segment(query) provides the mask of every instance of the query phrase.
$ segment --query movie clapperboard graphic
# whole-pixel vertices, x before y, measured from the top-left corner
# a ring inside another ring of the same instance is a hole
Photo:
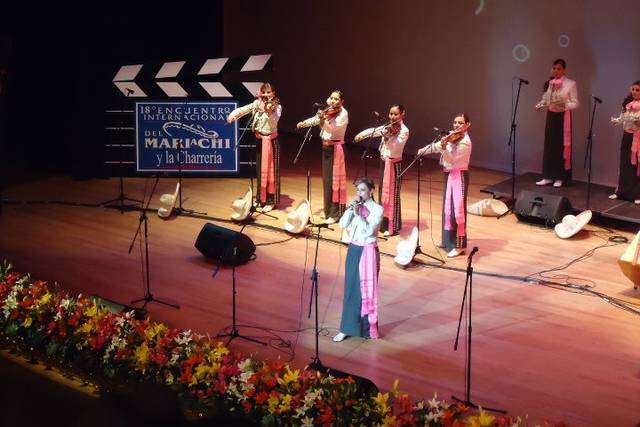
[[[248,116],[232,124],[226,124],[226,117],[235,107],[252,103],[262,82],[271,80],[272,54],[263,54],[242,57],[125,65],[119,67],[112,80],[114,96],[106,110],[105,166],[110,176],[163,173],[172,175],[178,172],[190,176],[234,176],[247,177],[255,174],[255,139],[248,128],[239,144],[238,139],[248,124]]]

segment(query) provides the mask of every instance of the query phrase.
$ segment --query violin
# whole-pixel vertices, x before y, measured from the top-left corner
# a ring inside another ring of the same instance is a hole
[[[470,123],[465,123],[457,129],[451,131],[440,140],[443,144],[452,143],[456,143],[461,140],[466,132],[470,126]]]
[[[330,120],[334,118],[342,111],[342,107],[340,106],[335,108],[330,106],[326,108],[318,111],[318,115],[322,118],[321,119],[325,121]]]
[[[261,109],[265,112],[270,114],[272,112],[277,109],[277,108],[279,104],[279,99],[276,95],[270,98],[265,96],[261,96],[260,98],[261,102]]]
[[[386,138],[390,138],[398,135],[400,131],[402,126],[401,124],[401,120],[397,120],[389,123],[383,126],[382,132],[384,137]]]

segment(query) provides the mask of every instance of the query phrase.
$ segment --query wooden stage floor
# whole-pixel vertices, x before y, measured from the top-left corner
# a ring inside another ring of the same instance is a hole
[[[567,263],[606,242],[611,233],[592,224],[570,240],[560,240],[553,231],[524,223],[510,215],[501,219],[469,216],[469,245],[480,247],[474,259],[472,400],[484,406],[508,410],[510,414],[528,415],[532,425],[543,420],[564,421],[573,426],[632,426],[640,422],[640,296],[616,264],[626,245],[622,244],[600,248],[587,258],[553,274],[556,280],[589,286],[588,290],[543,286],[524,277]],[[404,226],[401,236],[380,242],[382,257],[379,298],[381,340],[348,339],[337,344],[330,341],[340,322],[345,246],[338,244],[339,230],[322,230],[318,261],[319,283],[320,358],[324,365],[373,380],[384,391],[399,377],[401,389],[417,397],[431,398],[436,391],[441,398],[464,395],[465,347],[452,351],[465,281],[466,256],[440,264],[422,255],[419,262],[403,270],[394,264],[395,247],[416,223],[416,173],[410,170],[403,185],[402,199]],[[118,178],[78,182],[59,176],[34,179],[12,180],[3,196],[13,202],[4,205],[0,221],[0,257],[10,259],[17,269],[32,272],[35,277],[59,282],[64,288],[125,303],[143,296],[141,245],[136,245],[131,254],[126,253],[138,223],[139,213],[87,206],[119,195]],[[302,236],[293,237],[281,230],[285,211],[306,195],[306,171],[313,159],[306,158],[298,166],[284,169],[282,210],[273,212],[277,220],[259,216],[243,231],[258,245],[255,260],[237,268],[237,313],[240,333],[269,341],[268,348],[238,338],[231,343],[232,348],[273,358],[280,357],[302,367],[314,356],[314,319],[307,316],[315,242]],[[155,298],[181,305],[179,310],[150,302],[150,316],[169,325],[215,335],[231,325],[231,269],[224,267],[212,278],[215,263],[205,258],[193,247],[197,235],[207,221],[238,231],[241,226],[218,220],[180,216],[164,221],[152,212],[149,216],[149,251],[151,290]],[[249,179],[183,179],[184,207],[206,212],[210,218],[228,219],[231,201],[245,192]],[[442,178],[435,162],[429,160],[423,168],[421,204],[421,241],[423,250],[433,257],[445,257],[434,247],[439,239]],[[479,190],[507,179],[507,174],[472,169],[469,203],[487,197]],[[143,178],[125,178],[125,192],[129,197],[142,198],[153,182]],[[317,212],[321,204],[321,182],[315,166],[312,171],[312,205]],[[160,194],[173,191],[176,179],[162,178],[150,207],[157,207]],[[624,310],[610,303],[616,299],[625,303],[633,310]],[[348,152],[348,165],[357,165],[357,153]],[[290,343],[294,348],[282,348],[280,339]],[[351,166],[350,178],[360,169]],[[632,233],[615,231],[631,239]]]

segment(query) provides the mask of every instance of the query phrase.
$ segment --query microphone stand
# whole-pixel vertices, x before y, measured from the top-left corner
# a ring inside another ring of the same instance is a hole
[[[515,206],[515,200],[516,202],[515,193],[516,169],[516,131],[517,129],[516,118],[520,95],[521,87],[524,82],[523,79],[519,79],[518,87],[515,104],[512,114],[509,139],[508,144],[511,148],[511,205],[507,211],[497,217],[498,220],[510,213],[513,213]]]
[[[131,210],[135,208],[134,206],[123,203],[127,201],[135,202],[137,204],[143,205],[143,200],[133,199],[126,196],[124,192],[123,164],[122,141],[119,141],[119,151],[118,149],[119,156],[118,160],[119,182],[120,194],[115,198],[99,203],[100,206],[113,207],[115,206],[111,203],[118,202],[120,212],[123,214],[125,210]],[[127,101],[130,95],[135,92],[129,88],[125,88]],[[124,129],[124,124],[121,117],[120,122],[120,130]],[[129,104],[128,100],[126,104]]]
[[[415,251],[413,256],[419,255],[423,255],[436,261],[442,264],[446,264],[444,260],[430,255],[422,251],[420,244],[420,206],[421,184],[421,174],[422,156],[416,155],[412,161],[398,176],[400,179],[413,165],[417,163],[418,167],[417,168],[417,218],[416,227],[418,231],[418,239]],[[438,137],[432,141],[431,145],[432,144],[438,142]]]
[[[473,273],[472,260],[474,254],[478,251],[478,247],[474,247],[468,257],[465,286],[463,296],[455,342],[454,347],[455,352],[458,348],[459,338],[464,309],[466,304],[467,291],[469,295],[467,311],[467,345],[465,359],[465,395],[464,400],[452,395],[453,399],[469,407],[477,408],[480,406],[470,401],[471,383],[471,359],[472,337],[472,277]],[[500,409],[488,408],[483,405],[482,408],[488,411],[496,412],[506,414],[506,411]]]
[[[228,250],[233,250],[233,254],[231,259],[232,269],[232,325],[230,333],[216,335],[216,338],[229,337],[229,339],[226,344],[228,346],[231,341],[236,338],[240,338],[266,346],[267,343],[254,338],[242,335],[238,329],[236,321],[236,296],[237,292],[236,283],[237,246],[239,237],[246,226],[248,222],[245,222],[238,233],[236,235],[234,239],[233,246]]]
[[[590,113],[589,126],[589,130],[587,140],[587,145],[585,153],[584,166],[587,170],[587,189],[586,210],[590,209],[591,176],[592,168],[592,159],[593,137],[593,126],[596,109],[597,104],[601,102],[597,98],[593,97],[595,102],[593,102],[593,107]]]
[[[156,302],[173,308],[180,309],[178,305],[173,304],[156,299],[151,292],[150,287],[149,253],[148,244],[148,219],[146,212],[152,199],[154,193],[160,177],[157,175],[150,195],[145,206],[141,211],[138,226],[127,253],[131,254],[134,245],[137,238],[140,233],[143,223],[144,225],[144,237],[145,251],[144,255],[145,263],[145,294],[142,298],[131,301],[131,305],[143,301],[142,311],[146,309],[146,305],[150,302]]]
[[[309,312],[308,317],[311,317],[312,302],[315,307],[315,354],[309,366],[310,368],[319,371],[327,368],[322,363],[319,356],[319,325],[318,296],[319,292],[318,287],[318,278],[317,265],[319,248],[320,234],[321,228],[329,228],[327,224],[317,224],[311,223],[311,227],[317,227],[316,242],[316,246],[314,258],[314,263],[311,275],[311,281],[312,285],[309,304]]]
[[[179,195],[179,203],[177,209],[177,215],[182,215],[186,214],[188,215],[193,214],[204,215],[208,214],[205,212],[201,212],[190,209],[183,208],[183,200],[182,169],[181,165],[182,165],[181,157],[182,151],[182,145],[179,141],[176,146],[178,165],[178,175],[179,187],[178,191]],[[184,97],[183,108],[183,112],[186,108],[188,95]],[[181,125],[183,124],[181,119]]]
[[[296,155],[293,161],[294,166],[297,162],[302,151],[307,141],[311,140],[311,134],[312,128],[315,126],[309,126],[306,132],[302,142]],[[318,104],[314,104],[314,108],[315,110],[315,106]]]

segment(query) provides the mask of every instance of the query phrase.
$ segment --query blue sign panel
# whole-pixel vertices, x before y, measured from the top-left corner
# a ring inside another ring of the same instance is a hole
[[[187,173],[221,173],[238,172],[237,122],[228,125],[226,120],[231,111],[237,107],[236,102],[137,102],[136,107],[136,167],[138,172],[176,172],[180,170]]]

